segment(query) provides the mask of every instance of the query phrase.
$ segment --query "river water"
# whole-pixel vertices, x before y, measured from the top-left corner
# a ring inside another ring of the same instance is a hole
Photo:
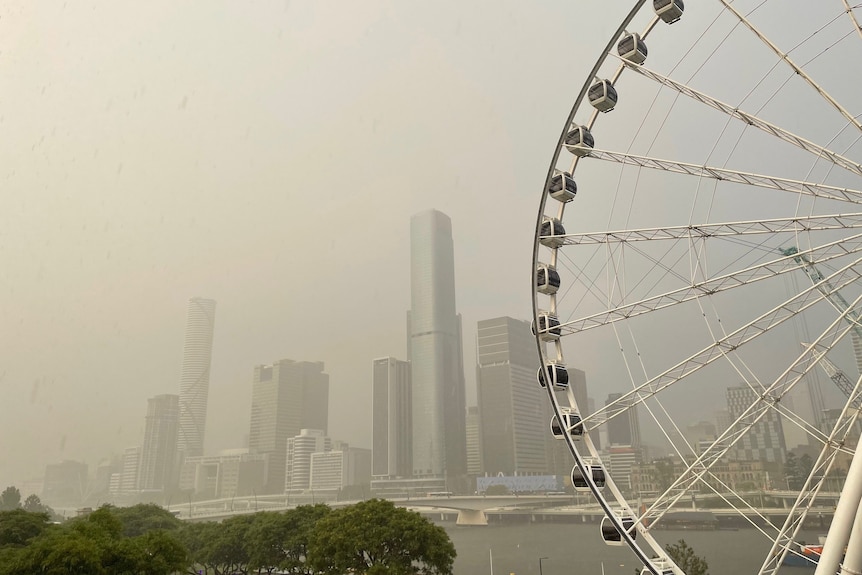
[[[636,569],[639,574],[641,566],[627,547],[612,547],[604,543],[600,536],[598,524],[532,523],[525,522],[514,524],[496,524],[480,527],[460,527],[450,523],[441,523],[454,543],[457,553],[454,569],[454,575],[490,575],[490,557],[493,556],[493,574],[498,575],[539,575],[539,558],[547,558],[542,560],[542,575],[601,575],[603,566],[605,575],[633,575]],[[753,528],[741,528],[737,530],[700,531],[692,530],[680,531],[668,530],[654,531],[653,536],[664,545],[684,539],[693,549],[696,554],[707,559],[710,575],[744,575],[757,572],[770,548],[770,543]],[[811,575],[815,570],[801,567],[783,567],[781,573],[793,575]],[[805,532],[799,537],[813,544],[817,541],[818,532]]]

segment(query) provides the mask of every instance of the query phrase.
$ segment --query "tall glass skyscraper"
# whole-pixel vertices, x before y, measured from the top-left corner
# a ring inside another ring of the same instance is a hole
[[[177,447],[183,457],[203,455],[205,429],[216,303],[214,300],[196,297],[189,299],[180,387],[179,402],[179,428]]]
[[[139,486],[141,490],[164,490],[173,486],[176,463],[175,459],[177,447],[179,399],[177,395],[169,394],[162,394],[149,399],[141,457],[139,480]]]
[[[411,219],[411,307],[408,335],[408,345],[412,371],[413,453],[413,477],[444,478],[454,491],[466,476],[466,415],[460,317],[456,314],[455,297],[454,254],[451,219],[435,209],[414,215]]]

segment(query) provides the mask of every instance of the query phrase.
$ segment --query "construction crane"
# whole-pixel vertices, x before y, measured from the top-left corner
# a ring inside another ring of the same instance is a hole
[[[862,373],[862,368],[859,364],[862,354],[860,348],[860,341],[862,341],[862,330],[859,323],[859,315],[823,275],[809,258],[799,253],[796,246],[784,249],[779,248],[780,253],[786,256],[792,256],[796,263],[803,266],[803,269],[813,283],[815,288],[822,294],[842,313],[846,312],[843,318],[851,324],[851,338],[857,361],[857,367]],[[855,385],[840,368],[825,357],[825,351],[815,349],[815,361],[819,361],[828,376],[844,395],[851,399]],[[856,408],[860,408],[860,399],[858,395],[851,404]]]

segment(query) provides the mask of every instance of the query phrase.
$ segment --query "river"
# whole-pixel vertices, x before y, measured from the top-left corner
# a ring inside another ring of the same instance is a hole
[[[633,575],[635,571],[640,572],[641,566],[627,547],[611,547],[602,541],[597,524],[533,523],[524,522],[515,524],[494,524],[482,527],[460,527],[450,523],[442,523],[456,547],[457,555],[454,567],[454,575],[490,575],[490,556],[493,556],[493,572],[497,575],[539,575],[539,558],[543,558],[541,575],[600,575],[604,566],[604,575]],[[680,531],[668,530],[654,531],[652,535],[663,544],[672,543],[684,538],[696,554],[705,558],[711,575],[743,575],[757,572],[770,548],[770,543],[753,528],[742,528],[738,530],[698,531]],[[781,572],[796,575],[811,575],[814,568],[784,567]],[[812,543],[817,541],[818,532],[804,532],[800,538]]]

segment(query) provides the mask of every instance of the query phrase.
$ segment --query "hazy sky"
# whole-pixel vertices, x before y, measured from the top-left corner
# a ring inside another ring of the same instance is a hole
[[[627,8],[613,2],[415,1],[148,2],[82,1],[70,3],[10,1],[0,3],[0,442],[0,486],[42,476],[46,463],[79,458],[91,464],[141,442],[147,397],[178,392],[187,299],[196,295],[218,300],[205,451],[243,446],[248,429],[252,367],[284,358],[325,362],[330,378],[330,436],[370,447],[370,360],[384,355],[405,358],[405,313],[409,306],[409,219],[416,212],[435,207],[453,218],[458,309],[463,313],[468,406],[475,403],[475,327],[478,320],[504,315],[527,319],[530,314],[530,258],[538,202],[551,154],[577,90]],[[718,10],[717,3],[690,3],[683,23],[650,37],[650,64],[667,73],[678,55],[686,55],[676,77],[768,118],[859,158],[858,136],[840,130],[847,123],[797,79],[769,71],[776,58],[727,19],[690,53],[684,51]],[[600,146],[649,151],[651,138],[675,159],[808,178],[854,187],[798,151],[763,152],[759,140],[716,113],[704,114],[689,102],[674,104],[666,92],[652,101],[655,86],[630,74],[623,77],[619,110],[601,120]],[[772,197],[733,190],[715,205],[674,180],[668,185],[649,175],[592,168],[578,171],[580,193],[566,220],[570,231],[693,223],[707,208],[712,221],[795,215],[815,206],[791,198],[780,210]],[[816,5],[795,0],[791,9],[776,1],[756,13],[770,37],[790,46],[834,16],[824,32],[795,51],[844,102],[860,102],[861,84],[822,52],[856,61],[831,47],[836,38],[856,36],[838,1],[830,0],[828,14]],[[616,341],[592,339],[570,361],[586,370],[591,393],[600,405],[607,392],[628,387]],[[692,341],[687,330],[647,324],[645,371],[653,375]],[[789,329],[771,348],[764,346],[754,358],[779,368],[789,360],[772,352],[798,349],[799,337]],[[690,395],[702,411],[723,407],[723,389],[738,378],[733,372],[705,395]],[[755,300],[736,300],[723,310],[725,322],[755,317]],[[582,277],[569,270],[576,291],[606,272],[599,266]],[[800,287],[760,293],[769,307]],[[709,56],[726,32],[723,58]]]
[[[370,446],[370,359],[405,354],[405,312],[409,305],[409,216],[432,207],[452,217],[456,247],[457,302],[464,316],[469,405],[474,403],[475,322],[498,314],[528,318],[530,244],[541,185],[554,144],[577,87],[620,14],[605,15],[594,29],[576,26],[590,10],[566,2],[242,2],[10,2],[0,4],[0,399],[0,486],[41,476],[45,464],[69,458],[91,463],[141,441],[147,397],[178,391],[187,298],[198,295],[218,300],[206,444],[208,452],[242,445],[248,429],[252,367],[282,358],[324,361],[331,376],[331,436]]]

